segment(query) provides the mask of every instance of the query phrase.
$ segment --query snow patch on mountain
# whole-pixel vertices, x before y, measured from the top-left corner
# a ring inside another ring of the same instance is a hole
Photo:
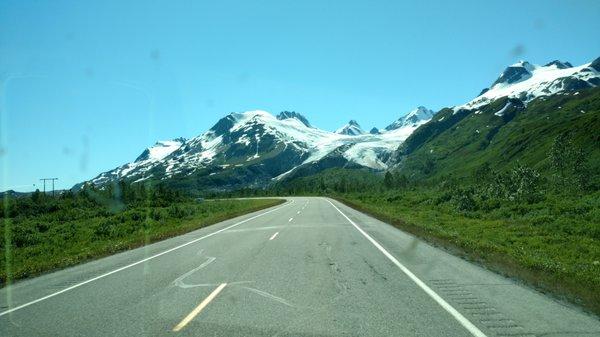
[[[153,146],[146,149],[136,160],[136,162],[140,162],[149,160],[154,161],[162,160],[164,158],[181,147],[181,146],[186,140],[182,138],[178,138],[173,140],[161,141],[156,142]]]
[[[494,113],[494,115],[499,116],[503,116],[505,111],[511,106],[511,102],[509,100],[504,106],[503,108],[502,108],[498,111]]]

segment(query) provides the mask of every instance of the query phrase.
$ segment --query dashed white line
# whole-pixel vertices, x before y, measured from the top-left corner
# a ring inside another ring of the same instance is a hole
[[[484,333],[459,312],[453,307],[422,281],[406,267],[402,264],[390,253],[382,246],[362,229],[336,206],[332,202],[327,199],[324,199],[328,202],[362,234],[366,238],[380,251],[414,282],[444,309],[449,313],[464,327],[475,337],[487,337]]]
[[[278,232],[274,233],[269,239],[270,240],[276,239],[274,238],[280,233]]]
[[[228,283],[222,283],[207,297],[179,323],[173,328],[173,331],[176,332],[180,331],[183,328],[201,312],[225,287]]]
[[[272,209],[238,222],[234,224],[196,239],[190,241],[162,252],[130,264],[100,275],[58,291],[21,305],[17,306],[5,311],[0,312],[0,317],[10,313],[40,302],[56,296],[84,285],[108,276],[156,258],[171,252],[192,244],[230,229],[247,222],[285,207],[294,203],[292,199],[290,202],[276,208]]]

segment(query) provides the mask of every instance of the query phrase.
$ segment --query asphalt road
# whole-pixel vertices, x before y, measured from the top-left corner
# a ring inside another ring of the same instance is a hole
[[[290,198],[286,204],[233,219],[174,238],[18,283],[0,290],[0,336],[341,336],[600,336],[600,323],[598,319],[503,277],[428,245],[408,234],[332,200],[321,198]]]

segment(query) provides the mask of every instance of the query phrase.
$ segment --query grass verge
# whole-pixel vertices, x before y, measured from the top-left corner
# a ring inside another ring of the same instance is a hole
[[[560,200],[546,200],[544,204],[514,207],[501,207],[494,212],[459,212],[448,205],[431,202],[437,196],[421,191],[414,191],[391,197],[355,194],[333,197],[348,206],[370,215],[469,260],[476,262],[491,270],[521,281],[541,291],[575,304],[595,314],[600,316],[600,241],[594,229],[598,229],[598,195],[593,195],[576,201]]]
[[[283,199],[249,199],[247,200],[216,200],[199,203],[192,201],[178,202],[162,207],[133,207],[116,213],[106,212],[97,207],[74,207],[56,211],[4,219],[0,228],[0,233],[4,233],[4,239],[0,245],[5,255],[0,261],[0,286],[4,286],[9,282],[34,276],[40,274],[145,245],[211,225],[228,219],[274,206],[283,203]]]

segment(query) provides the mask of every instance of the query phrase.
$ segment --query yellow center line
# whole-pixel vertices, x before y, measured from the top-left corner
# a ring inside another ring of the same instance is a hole
[[[192,320],[212,301],[223,289],[228,283],[222,283],[207,297],[195,308],[180,322],[173,328],[173,331],[176,332],[180,331],[182,329]]]

